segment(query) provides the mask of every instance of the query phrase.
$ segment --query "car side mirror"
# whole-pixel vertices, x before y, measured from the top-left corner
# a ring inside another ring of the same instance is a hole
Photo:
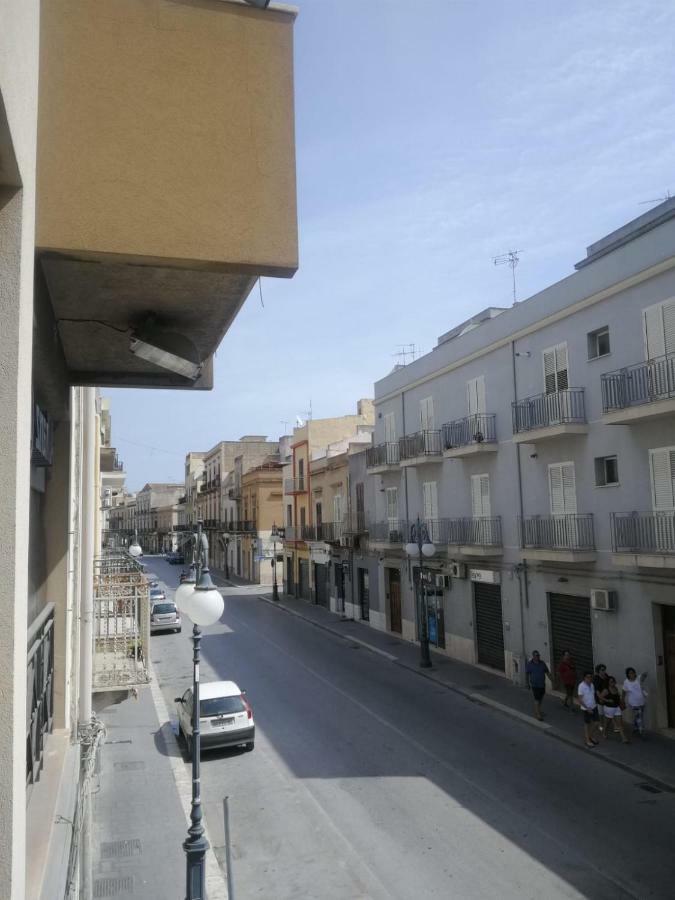
[[[183,703],[183,698],[181,697],[176,697],[175,699],[174,697],[174,702],[179,703]]]

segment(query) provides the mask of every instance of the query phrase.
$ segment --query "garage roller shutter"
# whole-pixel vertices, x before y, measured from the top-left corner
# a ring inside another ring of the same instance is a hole
[[[549,594],[549,601],[552,647],[552,661],[551,669],[557,680],[557,668],[565,650],[570,650],[575,666],[579,682],[584,671],[593,671],[594,664],[593,653],[590,602],[588,598],[557,594]],[[618,679],[620,673],[614,673]]]
[[[476,583],[474,587],[475,613],[475,624],[478,662],[496,669],[503,671],[505,667],[501,591],[500,585],[496,585]]]

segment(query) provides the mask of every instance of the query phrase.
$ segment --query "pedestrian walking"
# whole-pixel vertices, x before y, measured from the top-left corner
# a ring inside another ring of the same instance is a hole
[[[624,702],[622,698],[622,694],[613,676],[609,676],[607,685],[603,690],[599,698],[601,704],[604,711],[605,725],[605,739],[609,734],[611,724],[613,733],[620,734],[623,743],[629,743],[624,731],[622,718]]]
[[[577,676],[574,662],[569,650],[565,650],[558,666],[558,673],[560,680],[565,692],[565,696],[563,700],[563,706],[568,709],[575,709],[574,702],[574,694],[577,681]]]
[[[644,676],[638,679],[635,668],[629,667],[626,670],[626,678],[623,683],[623,697],[632,723],[633,733],[643,736],[644,730],[644,712],[647,698],[647,694],[643,686]]]
[[[546,676],[551,676],[547,665],[541,658],[539,652],[535,650],[526,665],[526,674],[529,686],[532,692],[534,700],[535,718],[541,721],[543,718],[541,707],[546,687]]]
[[[602,703],[599,698],[606,688],[608,684],[609,678],[606,666],[602,663],[595,666],[595,673],[593,677],[593,683],[596,695],[596,701],[598,704],[598,712],[601,723],[600,730],[603,731],[604,717],[604,709]]]
[[[598,741],[594,739],[594,734],[598,730],[599,716],[594,684],[593,682],[594,676],[592,672],[588,671],[583,673],[583,678],[577,688],[577,700],[583,712],[585,744],[587,748],[591,749],[598,745]]]

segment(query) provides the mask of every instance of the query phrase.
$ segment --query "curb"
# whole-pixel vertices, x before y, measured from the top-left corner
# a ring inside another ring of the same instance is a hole
[[[433,674],[402,661],[397,657],[362,640],[340,632],[333,627],[316,621],[300,612],[285,606],[282,601],[277,602],[263,595],[257,594],[258,599],[306,622],[319,629],[348,642],[356,643],[376,654],[387,658],[394,664],[464,697],[470,702],[478,704],[516,720],[549,736],[583,753],[588,753],[587,749],[578,741],[559,731],[547,722],[540,722],[524,713],[491,699],[466,689],[457,684],[440,679]],[[596,758],[651,784],[668,793],[675,793],[675,782],[664,781],[661,777],[636,768],[629,764],[601,754],[596,754]]]

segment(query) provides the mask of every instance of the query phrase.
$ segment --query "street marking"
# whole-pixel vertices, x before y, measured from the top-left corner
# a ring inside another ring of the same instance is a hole
[[[159,686],[152,662],[149,660],[151,694],[163,738],[166,743],[177,791],[186,816],[186,824],[190,824],[189,812],[192,800],[192,775],[187,773],[179,745],[171,727],[169,712]],[[209,900],[228,900],[229,895],[226,881],[215,855],[212,842],[209,835],[205,816],[202,820],[205,836],[209,844],[205,859],[206,891]]]

